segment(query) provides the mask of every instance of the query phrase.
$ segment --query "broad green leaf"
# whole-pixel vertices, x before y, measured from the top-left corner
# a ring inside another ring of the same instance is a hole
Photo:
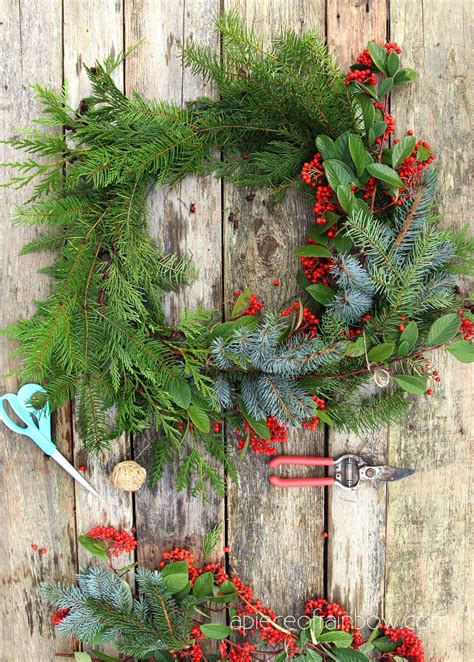
[[[413,81],[416,77],[416,73],[413,69],[407,68],[401,68],[394,76],[394,80],[395,84],[400,84],[407,83]]]
[[[185,589],[186,585],[188,584],[189,578],[188,573],[172,573],[174,574],[165,575],[163,578],[167,588],[172,594],[176,594]]]
[[[192,590],[192,594],[197,598],[204,598],[212,595],[212,591],[214,584],[214,575],[210,572],[205,572],[197,577]]]
[[[325,236],[324,235],[330,227],[331,228],[341,217],[341,216],[332,212],[325,212],[324,218],[327,220],[324,224],[319,224],[315,223],[311,225],[308,231],[309,236],[316,241],[321,241],[321,235]]]
[[[374,64],[382,73],[387,74],[386,64],[387,58],[387,53],[385,48],[374,42],[368,42],[368,49]]]
[[[334,658],[340,662],[367,662],[368,657],[362,653],[351,648],[335,648],[331,650],[331,654]]]
[[[275,656],[274,661],[275,662],[286,662],[287,658],[287,656],[286,652],[282,652]]]
[[[202,408],[192,403],[187,410],[188,413],[191,420],[197,429],[202,432],[205,433],[209,432],[210,428],[210,419],[208,413]]]
[[[384,80],[380,83],[379,90],[379,97],[381,98],[389,93],[392,89],[394,85],[394,79],[389,77]]]
[[[393,52],[387,55],[386,67],[388,76],[393,77],[397,72],[399,68],[400,63],[400,59],[397,53]]]
[[[416,143],[416,138],[413,136],[405,136],[401,141],[394,145],[392,151],[392,166],[396,169],[401,164],[403,160],[410,156],[413,150]]]
[[[334,423],[333,421],[325,410],[317,409],[315,412],[315,414],[319,419],[327,424],[331,427],[335,424]]]
[[[78,541],[87,551],[103,561],[108,561],[107,547],[107,543],[102,540],[96,540],[91,538],[87,535],[78,535]]]
[[[339,233],[336,238],[334,244],[337,251],[341,253],[347,253],[351,250],[353,245],[351,239],[346,235],[342,233]]]
[[[154,661],[159,662],[175,662],[175,658],[167,651],[163,649],[158,649],[160,650],[156,650],[150,651],[147,655],[149,659],[150,653],[152,656]]]
[[[334,159],[324,161],[323,166],[324,170],[330,186],[336,192],[338,185],[349,185],[356,182],[356,179],[354,174],[346,164],[342,161]]]
[[[384,652],[390,652],[395,650],[398,646],[397,642],[394,642],[390,637],[384,636],[373,640],[372,642],[375,648]]]
[[[322,634],[318,637],[318,641],[322,643],[334,643],[338,647],[342,648],[346,648],[351,645],[353,639],[352,634],[335,629],[330,631],[329,631]]]
[[[369,361],[378,362],[382,362],[388,359],[393,353],[396,345],[392,342],[388,342],[377,345],[373,347],[368,351],[368,355]]]
[[[305,659],[310,662],[322,662],[323,658],[313,649],[309,647],[305,649]]]
[[[244,327],[253,328],[258,324],[258,318],[254,315],[244,315],[236,319],[219,324],[211,331],[210,336],[211,339],[218,337],[226,338],[232,335],[234,331]]]
[[[242,414],[251,427],[257,435],[268,441],[270,440],[270,432],[265,422],[267,421],[257,420],[250,415],[247,411],[242,401],[243,400],[238,399],[239,406]]]
[[[335,145],[333,140],[329,136],[325,135],[318,135],[316,139],[316,146],[318,150],[321,154],[324,160],[333,158],[335,154]]]
[[[370,98],[363,94],[359,94],[356,96],[356,100],[361,110],[364,123],[365,133],[367,134],[374,121],[375,117],[375,111],[373,103]]]
[[[249,306],[250,300],[252,293],[251,288],[245,288],[238,297],[235,303],[231,314],[231,318],[234,318],[243,313]]]
[[[75,652],[74,654],[74,658],[75,662],[92,662],[92,658],[91,657],[88,653],[84,652]]]
[[[167,390],[170,395],[172,400],[180,407],[187,409],[191,402],[191,389],[187,381],[183,378],[179,376],[172,376],[168,381],[166,386]]]
[[[421,161],[425,161],[431,155],[431,151],[423,145],[420,145],[417,150],[416,158]]]
[[[397,172],[387,165],[379,163],[373,163],[367,165],[367,169],[369,173],[378,179],[383,181],[394,187],[403,187],[404,185]]]
[[[329,287],[324,285],[321,283],[316,283],[305,289],[311,296],[314,299],[319,303],[326,305],[331,302],[335,295],[334,290]]]
[[[100,651],[94,650],[90,651],[95,658],[103,661],[104,662],[120,662],[119,658],[112,657]],[[159,662],[159,660],[154,651],[154,658]],[[172,659],[170,655],[171,659],[167,659],[166,662],[172,662]]]
[[[309,620],[308,625],[312,642],[315,644],[317,641],[323,629],[324,625],[324,620],[319,616],[315,616]]]
[[[349,342],[346,350],[344,355],[351,357],[358,357],[364,355],[365,350],[364,341],[362,336],[353,342]]]
[[[409,354],[416,344],[418,337],[418,327],[415,321],[410,321],[401,334],[399,339],[398,354],[401,355],[405,355]]]
[[[396,375],[394,378],[395,382],[399,385],[401,389],[407,392],[412,394],[419,395],[425,392],[427,387],[427,376],[419,375]]]
[[[329,249],[321,245],[308,244],[298,248],[294,251],[294,255],[299,257],[303,256],[316,257],[331,257],[332,255]]]
[[[182,574],[184,573],[188,574],[189,568],[187,561],[175,561],[165,565],[161,570],[160,573],[163,576],[168,576],[174,574]]]
[[[349,134],[349,149],[356,171],[357,176],[361,176],[365,170],[366,164],[372,161],[369,153],[368,153],[362,140],[357,134]]]
[[[376,120],[373,125],[374,138],[375,137],[376,138],[383,135],[386,130],[386,125],[385,121],[382,120],[378,121]]]
[[[456,359],[463,363],[470,363],[474,362],[474,342],[462,339],[453,343],[447,347],[447,351],[453,355]]]
[[[351,186],[347,185],[339,185],[337,188],[337,196],[339,203],[346,213],[350,214],[352,210],[354,202],[357,200],[351,189]]]
[[[204,624],[199,626],[201,631],[207,638],[213,639],[220,640],[229,636],[232,632],[232,628],[228,626],[221,624]]]
[[[433,323],[429,330],[427,338],[427,345],[431,347],[447,343],[453,339],[458,332],[461,324],[461,320],[459,315],[455,313],[450,313],[441,317]]]

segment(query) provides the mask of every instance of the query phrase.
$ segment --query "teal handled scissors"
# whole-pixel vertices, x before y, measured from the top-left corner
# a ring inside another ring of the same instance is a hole
[[[43,451],[47,455],[53,459],[83,487],[97,497],[97,492],[57,449],[52,439],[51,432],[51,413],[47,404],[41,409],[36,409],[31,403],[31,399],[35,393],[46,391],[39,385],[30,383],[22,386],[17,394],[7,393],[0,397],[0,418],[10,429],[19,434],[29,436]],[[5,407],[5,403],[8,403],[13,411],[25,425],[18,425],[10,416]]]

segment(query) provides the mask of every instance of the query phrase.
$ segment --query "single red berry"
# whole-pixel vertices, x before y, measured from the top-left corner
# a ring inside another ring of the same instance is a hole
[[[411,135],[409,136],[413,135],[413,130],[407,130],[407,135]]]
[[[327,538],[328,537],[328,533],[325,531],[323,531],[321,535],[322,535],[323,538]]]
[[[31,547],[34,551],[37,551],[38,549],[38,545],[36,544],[32,544]]]
[[[43,555],[45,555],[47,552],[46,548],[41,548],[40,550],[40,554]]]
[[[404,315],[403,314],[400,318],[401,321],[405,321],[406,320],[406,316]]]
[[[190,213],[195,213],[196,211],[196,207],[195,203],[191,203],[190,207],[189,209]]]
[[[433,376],[437,376],[438,374],[437,370],[433,370],[432,374]]]
[[[403,332],[405,330],[405,326],[404,325],[400,325],[399,328],[399,330]]]
[[[426,395],[432,396],[431,395],[433,394],[433,390],[431,388],[426,390]]]
[[[273,282],[274,287],[275,286],[279,286],[280,284],[280,282],[278,278],[275,278]]]
[[[230,547],[226,546],[223,549],[224,553],[230,553]]]
[[[85,467],[84,465],[80,465],[79,467],[79,471],[83,472],[85,471]]]

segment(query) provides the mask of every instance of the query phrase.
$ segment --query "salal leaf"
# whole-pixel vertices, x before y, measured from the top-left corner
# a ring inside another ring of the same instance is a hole
[[[367,662],[368,657],[364,654],[351,648],[331,648],[331,653],[332,657],[340,662]]]
[[[397,72],[399,68],[400,63],[400,59],[397,53],[393,52],[387,55],[386,68],[388,76],[393,77]]]
[[[377,639],[373,640],[373,644],[375,648],[384,652],[390,652],[395,650],[398,646],[397,642],[394,642],[390,637],[384,636]]]
[[[348,144],[352,160],[356,169],[357,176],[361,176],[365,169],[366,165],[372,161],[372,156],[368,153],[362,140],[357,134],[350,134]]]
[[[191,402],[191,389],[186,379],[177,375],[173,375],[167,381],[166,388],[173,402],[184,409],[187,409]]]
[[[407,392],[412,394],[419,395],[425,392],[427,387],[427,376],[423,375],[396,375],[394,379],[401,389]]]
[[[379,97],[381,98],[389,93],[392,89],[394,85],[394,81],[393,78],[389,77],[382,81],[379,86]]]
[[[350,646],[354,637],[349,633],[334,629],[319,635],[318,641],[322,643],[334,643],[338,647],[342,648],[346,648]]]
[[[394,76],[394,84],[400,84],[407,83],[413,81],[416,77],[416,71],[410,68],[401,68]]]
[[[334,159],[330,159],[323,162],[324,170],[330,186],[336,192],[338,185],[349,185],[356,181],[355,175],[346,164],[342,161]]]
[[[210,428],[210,419],[208,413],[202,408],[192,403],[187,410],[188,413],[191,420],[197,429],[202,432],[205,433],[209,432]]]
[[[392,164],[393,168],[397,168],[401,164],[403,160],[410,156],[413,150],[417,139],[413,136],[406,136],[393,146],[392,153]]]
[[[375,111],[373,103],[370,98],[363,94],[359,94],[356,96],[356,100],[361,110],[364,123],[365,133],[367,134],[374,121],[375,117]]]
[[[374,42],[368,42],[368,49],[374,64],[382,73],[387,74],[386,64],[387,58],[387,53],[385,48]]]
[[[367,165],[367,171],[372,175],[378,179],[385,182],[390,185],[398,188],[404,186],[403,182],[396,171],[389,166],[381,163],[373,163]]]
[[[447,351],[453,355],[456,359],[463,363],[470,363],[474,362],[474,342],[462,339],[453,343],[447,347]]]
[[[405,328],[401,334],[399,339],[398,354],[401,355],[405,355],[409,354],[416,344],[418,337],[418,327],[415,321],[411,321]]]
[[[214,624],[204,624],[200,625],[200,629],[204,636],[211,639],[220,640],[225,638],[229,636],[232,632],[232,628],[228,626],[221,624]]]
[[[377,345],[373,347],[368,351],[368,355],[369,361],[378,362],[382,362],[386,360],[393,354],[395,347],[394,342],[388,342]]]
[[[331,288],[320,283],[316,283],[306,288],[306,290],[311,296],[314,299],[319,303],[326,305],[332,301],[335,295],[335,291]]]
[[[420,145],[417,150],[416,157],[418,160],[422,161],[426,161],[431,154],[431,152],[428,148],[423,145]]]
[[[90,537],[86,534],[78,536],[78,541],[87,551],[103,561],[108,561],[107,547],[107,543],[102,540],[97,540]]]
[[[205,598],[213,594],[212,593],[214,582],[214,575],[210,572],[206,572],[197,577],[193,586],[192,593],[194,597],[199,598]]]
[[[325,135],[318,135],[316,139],[316,146],[318,150],[321,154],[324,160],[333,158],[335,155],[335,144],[333,140],[329,136]]]
[[[429,330],[427,338],[427,345],[431,347],[447,343],[454,338],[454,337],[458,332],[461,324],[461,320],[458,314],[454,313],[450,313],[441,317],[433,323]]]
[[[297,256],[322,257],[331,257],[332,255],[329,249],[324,246],[320,245],[309,244],[298,248],[294,251],[294,255]]]
[[[235,303],[231,314],[231,318],[234,318],[243,313],[249,306],[252,293],[251,288],[245,288],[240,294],[237,299]]]

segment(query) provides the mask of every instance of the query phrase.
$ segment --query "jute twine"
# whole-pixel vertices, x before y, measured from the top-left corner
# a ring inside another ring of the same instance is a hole
[[[140,465],[134,461],[124,461],[117,464],[114,468],[109,478],[109,482],[115,487],[127,491],[136,491],[142,486],[146,478],[147,471]]]

